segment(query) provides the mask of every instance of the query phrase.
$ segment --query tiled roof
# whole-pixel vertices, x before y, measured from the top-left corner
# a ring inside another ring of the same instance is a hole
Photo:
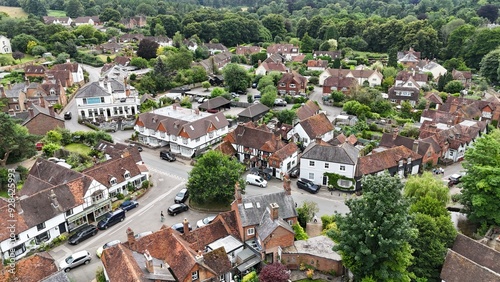
[[[326,68],[328,65],[328,61],[324,60],[308,60],[307,65],[307,67],[319,67]]]
[[[220,96],[213,98],[206,101],[199,105],[198,108],[207,110],[212,109],[217,109],[217,108],[225,106],[231,103],[230,101],[225,98],[221,96]]]
[[[215,241],[230,235],[224,224],[221,220],[214,220],[212,223],[196,229],[188,233],[183,235],[183,239],[187,241],[190,245],[190,248],[194,250],[203,250],[206,246]]]
[[[332,69],[330,68],[325,70],[331,75],[329,76],[333,76],[342,77],[351,76],[355,78],[368,78],[374,74],[375,74],[381,78],[382,78],[382,74],[376,70],[366,70],[364,69],[360,70],[340,69]]]
[[[28,174],[46,182],[54,186],[80,178],[84,176],[83,174],[67,168],[61,166],[57,164],[41,158],[38,158],[35,163],[31,168]],[[24,193],[26,188],[21,189],[20,195],[28,195]],[[37,192],[31,190],[29,192]]]
[[[112,281],[134,282],[151,281],[150,279],[145,279],[142,274],[143,274],[141,269],[133,257],[132,251],[121,244],[115,246],[104,250],[101,257],[101,260],[107,271],[108,276],[111,282]]]
[[[231,142],[230,142],[226,140],[220,143],[213,148],[213,150],[222,152],[224,154],[228,156],[233,156],[237,153],[236,149],[232,146]]]
[[[26,75],[43,75],[47,70],[48,69],[44,66],[40,65],[29,65],[24,68],[24,70]]]
[[[468,80],[472,79],[472,73],[469,71],[460,71],[453,69],[452,72],[452,76],[454,80]]]
[[[300,55],[295,55],[297,56],[293,57],[292,62],[297,62],[302,63],[303,59],[304,60],[306,56],[305,54],[298,54]]]
[[[458,117],[459,116],[455,113],[451,113],[444,111],[438,110],[426,109],[422,111],[421,117],[428,118],[432,120],[434,122],[438,123],[455,124]]]
[[[142,158],[138,149],[136,146],[131,146],[121,143],[117,143],[115,144],[102,140],[94,147],[98,150],[108,155],[113,159],[120,158],[128,154],[130,154],[133,158],[136,163],[141,162]]]
[[[330,87],[337,87],[337,89],[340,89],[345,88],[349,89],[358,85],[357,81],[355,78],[351,77],[343,77],[331,76],[327,78],[326,78],[324,82],[323,81],[323,86]]]
[[[334,146],[322,141],[320,143],[312,142],[304,151],[301,157],[303,159],[308,159],[328,162],[344,164],[352,165],[356,165],[359,155],[359,149],[348,143],[343,143],[339,145]]]
[[[428,76],[426,73],[420,72],[401,71],[397,73],[396,80],[399,80],[406,81],[411,78],[418,82],[427,82],[428,78]]]
[[[83,98],[96,97],[100,97],[111,96],[111,94],[109,93],[99,85],[99,82],[94,82],[80,89],[76,95],[76,98]]]
[[[442,98],[436,93],[434,92],[429,92],[425,94],[425,99],[429,101],[430,102],[437,104],[443,104]]]
[[[275,193],[252,196],[242,198],[242,203],[238,205],[238,211],[240,216],[241,222],[241,227],[256,225],[260,224],[262,217],[264,213],[271,203],[277,203],[279,207],[278,213],[280,218],[286,219],[290,218],[297,217],[297,213],[295,209],[295,203],[291,195],[287,195],[284,191]]]
[[[46,252],[36,253],[35,255],[24,258],[20,260],[15,263],[15,273],[10,273],[10,266],[3,266],[4,269],[0,272],[0,281],[12,281],[33,282],[37,282],[41,281],[45,278],[54,274],[58,272],[58,267],[50,254]]]
[[[112,177],[116,178],[116,182],[119,183],[125,182],[127,180],[124,176],[125,172],[128,171],[131,178],[140,175],[141,173],[135,161],[132,156],[129,156],[121,158],[113,159],[97,164],[90,168],[83,171],[84,174],[91,177],[108,188],[112,187],[110,181]]]
[[[281,72],[283,73],[287,71],[287,67],[282,63],[278,62],[279,63],[269,62],[263,62],[261,65],[265,70],[269,72],[272,71],[276,71]]]
[[[279,85],[282,83],[288,84],[290,83],[294,83],[298,85],[299,87],[305,85],[307,82],[307,78],[303,76],[296,72],[291,72],[293,73],[285,73],[279,81],[278,84]]]
[[[310,117],[319,113],[320,107],[313,101],[311,100],[307,100],[305,104],[298,108],[296,114],[299,120],[304,120]]]
[[[315,51],[313,52],[313,56],[328,56],[332,58],[333,59],[342,57],[341,56],[341,51],[339,50],[337,51]]]
[[[410,87],[396,86],[394,86],[388,89],[388,97],[389,99],[402,100],[409,100],[418,101],[420,92],[418,88]],[[398,92],[406,92],[411,93],[411,96],[407,96],[397,95]]]
[[[119,65],[124,66],[128,66],[131,60],[129,57],[123,56],[117,56],[116,58],[115,56],[114,62]]]
[[[322,136],[327,133],[332,131],[334,128],[332,124],[328,119],[324,113],[320,113],[301,121],[300,124],[311,140],[318,136]]]
[[[390,148],[402,145],[411,150],[412,150],[415,139],[414,139],[400,135],[398,135],[394,136],[394,134],[386,133],[384,133],[380,141],[379,146],[384,147]]]
[[[264,60],[262,63],[266,62],[267,63],[283,63],[285,62],[285,58],[279,54],[275,53],[276,54],[273,54]]]
[[[377,153],[373,153],[369,155],[358,158],[358,165],[356,171],[356,176],[361,176],[371,174],[385,170],[399,165],[399,161],[402,160],[405,162],[410,158],[414,161],[422,158],[422,156],[403,146],[397,146]]]
[[[228,258],[228,254],[226,252],[224,247],[220,247],[212,251],[203,254],[203,259],[205,264],[219,276],[228,273],[232,268],[231,262],[230,262]]]
[[[252,118],[261,114],[264,113],[268,112],[270,110],[268,107],[261,103],[259,103],[251,105],[237,115],[240,117],[247,117]]]
[[[262,151],[273,153],[285,146],[284,142],[280,139],[279,141],[272,132],[260,129],[255,128],[240,124],[236,129],[228,134],[225,139],[233,144],[235,144],[250,148],[258,149]]]
[[[292,44],[274,44],[267,47],[267,53],[272,53],[270,54],[276,53],[280,53],[284,54],[291,53],[299,53],[299,47]],[[294,49],[297,51],[292,52],[292,49]]]
[[[78,63],[65,63],[61,64],[57,64],[52,67],[51,70],[59,70],[57,71],[67,70],[73,73],[75,73],[78,71],[79,65]]]
[[[278,150],[273,154],[271,156],[269,159],[269,162],[272,163],[271,160],[275,160],[277,163],[278,164],[287,158],[291,156],[298,151],[298,147],[297,146],[294,142],[290,142],[282,148]]]
[[[278,214],[278,219],[274,221],[271,217],[271,213],[270,212],[269,207],[267,207],[261,217],[262,218],[259,224],[256,229],[258,235],[261,240],[264,241],[277,229],[281,227],[288,231],[292,233],[294,233],[294,232],[290,224],[283,220],[283,218],[279,215],[279,211]],[[283,246],[281,247],[285,247],[287,246]]]

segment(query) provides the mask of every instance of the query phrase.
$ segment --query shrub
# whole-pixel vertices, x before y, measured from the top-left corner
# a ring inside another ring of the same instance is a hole
[[[304,230],[300,224],[296,223],[292,225],[292,227],[295,233],[295,240],[306,240],[308,239],[308,235],[307,234]]]
[[[461,194],[455,194],[451,195],[451,200],[454,202],[459,202],[461,200],[462,196]]]
[[[145,181],[143,181],[141,185],[142,190],[143,189],[147,189],[149,186],[149,181],[147,180]]]
[[[124,195],[122,193],[118,193],[116,196],[117,199],[119,200],[123,200],[124,199]]]

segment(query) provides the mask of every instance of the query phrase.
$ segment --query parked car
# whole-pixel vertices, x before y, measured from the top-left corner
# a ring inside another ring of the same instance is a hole
[[[174,200],[175,203],[184,203],[187,199],[189,195],[187,188],[184,188],[179,191],[175,197]]]
[[[257,186],[264,188],[267,187],[267,181],[262,178],[261,176],[253,174],[248,174],[246,178],[246,184],[249,184]]]
[[[288,171],[289,176],[292,178],[298,178],[300,174],[300,168],[297,166]]]
[[[176,215],[183,212],[188,210],[188,206],[187,205],[183,203],[178,203],[180,204],[175,204],[169,207],[167,211],[169,215],[175,216]]]
[[[71,120],[72,118],[72,113],[70,112],[66,112],[64,115],[64,119],[67,120]]]
[[[85,240],[97,234],[98,230],[96,226],[94,225],[86,225],[78,229],[78,231],[69,238],[68,242],[73,245],[76,245]]]
[[[183,223],[177,223],[173,225],[172,224],[171,228],[183,234],[184,232],[184,227]],[[189,231],[193,230],[192,229],[191,225],[189,223],[188,225]]]
[[[212,215],[198,221],[197,224],[197,228],[199,228],[205,226],[209,224],[215,219],[216,215]]]
[[[256,87],[257,89],[257,83],[255,82],[251,84],[253,85],[251,87],[255,89]]]
[[[92,258],[89,252],[85,251],[79,251],[67,257],[59,263],[59,268],[64,271],[68,272],[72,269],[83,264],[89,264]]]
[[[164,160],[166,160],[170,162],[176,161],[176,157],[170,152],[165,150],[162,150],[160,153],[160,158]]]
[[[231,97],[234,98],[238,98],[240,95],[234,92],[231,92]]]
[[[125,200],[119,207],[119,208],[125,211],[125,212],[135,208],[138,207],[139,203],[137,201],[131,200]]]
[[[279,99],[275,99],[274,104],[276,106],[287,106],[287,102],[285,100],[278,98]]]
[[[448,186],[452,186],[456,184],[460,183],[460,182],[462,175],[460,174],[452,174],[449,178]]]
[[[97,249],[96,252],[97,257],[101,257],[103,250],[119,244],[122,242],[119,240],[114,240],[109,242],[108,242],[102,246]]]
[[[316,184],[315,184],[310,180],[303,178],[299,178],[297,181],[297,185],[299,189],[302,189],[309,192],[314,194],[315,193],[319,192],[320,186]]]
[[[260,99],[261,98],[261,94],[256,94],[252,97],[255,99]]]
[[[207,100],[209,100],[205,97],[201,97],[197,99],[197,102],[201,104],[202,103],[206,101]]]
[[[112,226],[118,223],[118,222],[122,222],[125,218],[125,211],[121,209],[114,210],[116,211],[106,213],[104,217],[105,218],[98,222],[98,228],[102,230]]]
[[[152,231],[144,231],[146,232],[139,233],[134,235],[135,239],[138,239],[151,234],[154,232]]]

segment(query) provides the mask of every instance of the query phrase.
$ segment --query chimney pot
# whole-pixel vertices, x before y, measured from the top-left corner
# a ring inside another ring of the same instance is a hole
[[[241,204],[242,202],[242,197],[240,188],[239,183],[240,182],[236,182],[235,187],[235,198],[238,204]]]
[[[187,218],[185,218],[183,222],[183,230],[185,235],[189,233],[190,229],[189,231],[189,222]]]
[[[144,256],[146,260],[146,269],[147,269],[149,273],[154,273],[154,271],[153,260],[148,250],[146,249],[144,253]]]
[[[276,203],[271,203],[270,206],[270,210],[271,220],[277,220],[279,216],[279,205]]]
[[[285,189],[285,194],[289,196],[291,195],[291,180],[288,173],[286,173],[284,177],[283,185],[284,191]]]

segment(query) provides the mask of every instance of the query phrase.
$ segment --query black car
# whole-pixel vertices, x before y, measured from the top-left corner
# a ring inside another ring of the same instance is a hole
[[[67,120],[71,120],[72,116],[72,113],[70,112],[66,112],[64,115],[64,119]]]
[[[255,82],[251,84],[253,85],[251,87],[255,89],[256,87],[257,89],[257,83]]]
[[[297,182],[297,185],[299,189],[302,189],[307,191],[311,193],[316,193],[319,191],[320,187],[319,185],[315,184],[311,181],[307,179],[301,178],[299,178]]]
[[[76,245],[85,240],[97,234],[98,230],[96,226],[92,225],[86,225],[82,227],[76,232],[76,233],[69,238],[68,242],[71,244]]]
[[[189,195],[187,188],[184,188],[175,196],[174,201],[176,203],[184,203],[187,199]]]
[[[183,223],[177,223],[173,225],[172,224],[171,228],[183,234],[184,232],[184,227]],[[189,223],[188,226],[189,231],[193,230],[192,229],[191,225]]]
[[[124,201],[120,206],[120,209],[127,211],[132,209],[138,207],[139,203],[137,201],[131,200],[126,200],[128,201]]]
[[[178,203],[180,204],[175,204],[169,207],[167,211],[169,215],[175,216],[176,215],[183,212],[188,210],[188,206],[187,205],[183,203]]]
[[[176,158],[171,152],[163,150],[163,151],[160,152],[160,158],[164,160],[166,160],[170,162],[176,161]]]
[[[300,169],[297,165],[296,167],[292,168],[288,173],[291,178],[298,178],[300,174]]]

